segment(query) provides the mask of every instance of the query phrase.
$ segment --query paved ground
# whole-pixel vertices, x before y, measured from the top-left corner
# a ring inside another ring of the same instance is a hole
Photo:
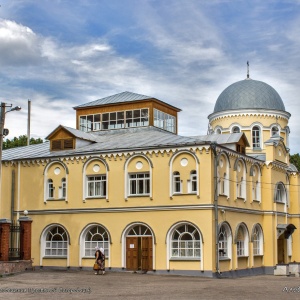
[[[92,299],[185,299],[253,299],[257,300],[262,299],[266,300],[271,299],[300,299],[300,278],[294,277],[270,276],[257,276],[234,279],[216,279],[182,276],[140,274],[128,272],[124,273],[108,272],[103,276],[96,276],[93,272],[83,271],[29,271],[11,276],[0,278],[0,299],[58,299],[62,300],[67,299],[81,299],[85,300]]]

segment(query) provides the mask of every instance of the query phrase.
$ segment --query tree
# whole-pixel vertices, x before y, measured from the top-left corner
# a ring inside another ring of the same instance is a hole
[[[7,139],[4,141],[3,142],[3,149],[7,149],[16,147],[25,146],[27,145],[27,135],[22,135],[18,137],[15,137],[12,139],[11,140]],[[30,145],[34,144],[38,144],[43,143],[43,140],[40,138],[34,139],[36,138],[31,138],[29,143]]]
[[[291,155],[290,156],[290,163],[291,163],[297,167],[298,171],[300,171],[300,157],[299,153]]]

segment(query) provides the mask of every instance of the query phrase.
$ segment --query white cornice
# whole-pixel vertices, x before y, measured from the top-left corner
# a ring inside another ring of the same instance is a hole
[[[240,110],[229,110],[210,114],[208,117],[210,123],[215,120],[220,119],[231,117],[245,117],[250,116],[269,117],[280,118],[284,119],[288,121],[291,115],[290,113],[282,111],[275,110],[257,109],[242,109]]]

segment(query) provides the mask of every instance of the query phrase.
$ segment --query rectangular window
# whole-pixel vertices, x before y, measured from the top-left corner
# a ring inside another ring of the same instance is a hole
[[[54,187],[53,182],[50,178],[48,181],[48,198],[53,198],[54,196]]]
[[[147,126],[149,125],[149,109],[135,109],[137,110],[120,111],[116,112],[112,112],[100,114],[87,115],[79,117],[79,127],[81,131],[90,132],[88,131],[104,130],[134,127]]]
[[[100,175],[98,176],[88,176],[87,179],[87,197],[105,197],[106,195],[106,175]]]
[[[65,241],[46,241],[45,251],[45,255],[48,256],[67,256],[67,242]]]
[[[173,116],[163,112],[156,109],[154,109],[154,126],[161,128],[170,132],[176,133],[176,118]]]
[[[99,114],[96,114],[92,115],[88,115],[80,116],[79,123],[80,130],[83,131],[87,132],[91,131],[100,130],[101,119],[101,115]]]
[[[135,174],[129,174],[129,189],[130,195],[149,195],[150,193],[150,174],[148,173],[139,173]]]

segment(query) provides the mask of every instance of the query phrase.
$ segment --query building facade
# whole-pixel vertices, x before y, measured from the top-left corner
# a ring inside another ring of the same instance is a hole
[[[4,220],[17,220],[26,213],[31,221],[31,255],[34,266],[62,268],[92,268],[95,246],[104,247],[106,255],[106,267],[113,271],[139,270],[167,274],[182,274],[202,276],[232,276],[271,273],[276,265],[300,261],[300,237],[299,233],[300,209],[299,174],[296,168],[289,164],[288,136],[289,132],[288,121],[290,116],[277,92],[267,84],[249,79],[234,84],[223,91],[217,101],[213,113],[209,116],[210,134],[193,137],[178,136],[178,108],[153,97],[126,92],[104,98],[75,107],[76,115],[76,129],[60,125],[47,136],[48,142],[3,151],[1,182],[0,218]],[[255,100],[250,98],[255,93]]]

